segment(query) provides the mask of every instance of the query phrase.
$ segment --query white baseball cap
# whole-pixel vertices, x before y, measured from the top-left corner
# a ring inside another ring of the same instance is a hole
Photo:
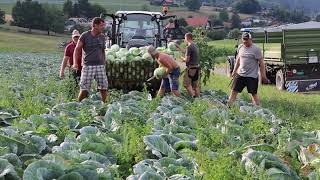
[[[73,30],[72,34],[72,38],[78,36],[79,38],[80,34],[78,31],[78,30]]]

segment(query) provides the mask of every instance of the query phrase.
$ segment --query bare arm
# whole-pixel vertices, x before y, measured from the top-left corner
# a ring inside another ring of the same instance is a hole
[[[182,58],[182,61],[187,62],[191,61],[190,60],[190,56],[186,56]]]
[[[184,54],[186,51],[186,49],[182,49],[179,45],[178,49],[180,52]]]
[[[171,64],[167,61],[162,59],[159,59],[157,60],[158,64],[163,65],[166,69],[166,73],[169,74],[172,70],[173,69]]]
[[[232,73],[232,77],[234,77],[237,72],[238,69],[240,65],[240,59],[239,55],[236,59],[236,62]]]
[[[70,59],[70,57],[66,56],[65,55],[61,64],[60,73],[60,78],[63,79],[64,79],[65,75],[64,76],[65,68],[67,66],[68,62]]]
[[[266,70],[264,60],[264,58],[260,58],[262,59],[259,59],[260,69],[260,74],[263,82],[267,83],[268,81],[268,80],[266,76]]]
[[[182,49],[176,42],[175,44],[177,48],[181,53],[185,54],[186,50],[187,49]]]
[[[77,63],[80,62],[81,62],[81,55],[83,46],[83,42],[82,41],[78,41],[76,48],[75,48],[73,56],[75,57],[73,57],[74,63],[73,68],[77,69],[78,71],[79,69],[81,65],[82,64]]]

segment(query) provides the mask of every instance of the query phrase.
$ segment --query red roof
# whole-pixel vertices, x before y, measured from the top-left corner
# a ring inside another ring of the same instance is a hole
[[[208,21],[208,17],[204,16],[200,16],[202,17],[197,17],[187,18],[186,21],[189,26],[196,27],[201,27],[199,26],[203,27],[207,25]]]

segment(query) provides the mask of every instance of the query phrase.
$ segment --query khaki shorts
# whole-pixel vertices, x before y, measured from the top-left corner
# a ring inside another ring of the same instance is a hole
[[[200,68],[188,67],[184,74],[183,81],[184,86],[186,87],[191,85],[194,89],[197,88],[199,88],[200,71]]]

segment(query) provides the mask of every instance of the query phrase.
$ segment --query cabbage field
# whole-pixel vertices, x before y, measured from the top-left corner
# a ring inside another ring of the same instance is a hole
[[[99,96],[93,89],[89,98],[80,103],[74,100],[77,91],[71,79],[59,80],[58,73],[61,55],[55,54],[0,53],[0,60],[0,179],[51,180],[51,179],[70,180],[126,179],[131,180],[166,179],[172,180],[215,179],[293,179],[318,179],[320,175],[320,131],[315,130],[309,131],[298,128],[286,119],[281,119],[269,109],[253,107],[247,100],[239,99],[234,108],[229,109],[225,106],[227,99],[227,94],[223,91],[204,88],[200,98],[193,99],[183,95],[179,97],[169,96],[154,99],[146,92],[133,91],[126,94],[116,91],[111,91],[109,100],[107,104],[102,104]]]

